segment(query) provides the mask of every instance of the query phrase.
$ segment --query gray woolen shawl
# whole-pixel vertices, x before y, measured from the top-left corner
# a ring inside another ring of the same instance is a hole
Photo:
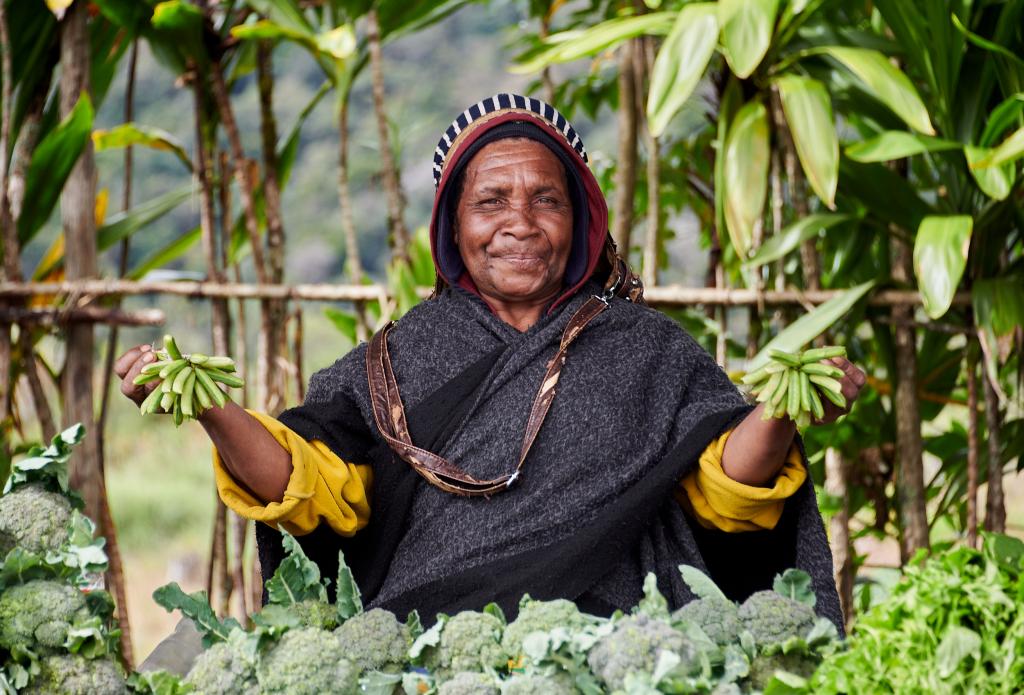
[[[313,376],[303,405],[282,413],[280,420],[307,439],[321,439],[344,460],[374,466],[370,525],[350,539],[339,539],[326,526],[302,540],[311,551],[343,548],[368,603],[395,611],[479,609],[492,598],[512,613],[523,592],[544,600],[563,596],[599,613],[632,606],[641,598],[643,575],[655,571],[661,590],[675,607],[694,598],[675,568],[684,563],[708,571],[695,534],[708,533],[689,520],[673,496],[679,479],[691,471],[709,441],[746,416],[751,407],[708,353],[674,321],[658,311],[617,298],[583,332],[570,349],[554,402],[519,478],[509,490],[489,498],[458,497],[431,486],[388,450],[377,432],[369,404],[364,344]],[[434,449],[473,476],[489,480],[514,469],[527,417],[545,368],[572,313],[599,287],[591,283],[523,334],[503,322],[476,296],[459,288],[448,288],[399,319],[388,342],[404,405],[412,421],[417,410],[444,407],[429,399],[450,382],[482,362],[487,365],[469,402]],[[842,619],[832,573],[832,559],[810,478],[786,504],[792,564],[812,575],[818,611],[842,629]],[[733,558],[742,572],[745,559]]]

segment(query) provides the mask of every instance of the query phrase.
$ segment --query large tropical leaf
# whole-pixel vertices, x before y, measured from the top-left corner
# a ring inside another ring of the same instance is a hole
[[[812,214],[799,219],[784,229],[778,234],[770,237],[764,242],[752,257],[745,261],[744,265],[756,267],[780,259],[799,247],[801,243],[838,224],[855,218],[851,215],[830,213],[823,214]]]
[[[838,178],[839,144],[833,119],[830,99],[824,84],[811,78],[794,75],[786,75],[777,80],[785,116],[803,169],[812,188],[821,200],[830,208],[834,208],[834,199]]]
[[[150,43],[154,48],[155,52],[162,53],[174,64],[175,69],[183,69],[190,60],[205,66],[209,61],[209,55],[203,42],[204,20],[202,10],[186,0],[167,0],[156,5],[151,20],[152,27],[156,30],[156,34],[149,37]]]
[[[974,308],[975,320],[978,325],[991,328],[996,337],[1010,334],[1018,327],[1024,325],[1024,276],[1018,275],[1009,276],[975,281],[971,288],[972,303]]]
[[[133,280],[140,280],[150,272],[158,269],[176,260],[185,254],[201,237],[201,228],[197,226],[154,252],[144,259],[127,273],[127,278]]]
[[[897,224],[909,233],[913,233],[919,225],[922,218],[931,212],[930,206],[920,197],[916,188],[905,178],[886,166],[877,163],[861,164],[843,156],[840,161],[840,175],[844,183],[838,194],[856,198],[870,214],[886,224]]]
[[[947,216],[928,216],[923,219],[917,231],[913,255],[914,267],[925,310],[933,320],[943,316],[949,308],[965,268],[973,225],[973,218],[967,214]]]
[[[719,0],[719,21],[721,25],[721,38],[725,56],[733,72],[740,78],[747,78],[759,65],[771,43],[778,6],[778,0]]]
[[[768,362],[770,350],[797,351],[830,328],[847,313],[876,283],[872,280],[856,286],[820,305],[810,312],[802,316],[787,327],[766,344],[751,361],[748,370],[754,370]]]
[[[714,51],[718,35],[717,7],[715,3],[698,3],[685,6],[679,13],[671,32],[659,50],[652,74],[647,105],[648,125],[652,133],[657,136],[662,134],[670,121],[690,96],[701,78]]]
[[[1012,162],[998,166],[982,166],[981,163],[992,158],[993,148],[969,146],[964,146],[964,153],[971,174],[980,189],[987,195],[996,200],[1004,200],[1010,194],[1015,178],[1015,166]]]
[[[984,159],[972,166],[972,168],[981,168],[998,166],[1011,163],[1024,156],[1024,127],[1017,130],[991,151],[991,153]]]
[[[93,143],[96,151],[140,145],[175,154],[188,170],[192,171],[192,162],[182,143],[173,135],[159,128],[131,123],[124,123],[109,129],[93,131],[92,136]]]
[[[41,141],[33,153],[27,174],[23,208],[17,224],[19,242],[23,245],[32,239],[49,217],[58,201],[62,190],[71,171],[88,142],[93,120],[93,109],[89,95],[83,92],[75,106],[68,116]]]
[[[770,152],[767,113],[764,105],[758,101],[751,101],[740,108],[727,131],[724,150],[725,218],[730,238],[739,256],[745,259],[751,247],[754,226],[762,214],[766,196]]]
[[[907,76],[889,61],[886,56],[875,50],[860,48],[832,46],[821,49],[826,53],[836,59],[859,78],[870,93],[887,106],[914,130],[929,135],[935,134],[926,108],[913,84]]]
[[[902,131],[886,131],[872,138],[854,143],[845,149],[846,155],[851,159],[861,162],[884,162],[924,153],[960,149],[961,143],[954,141]]]
[[[510,72],[520,74],[537,72],[552,64],[568,62],[611,48],[630,38],[647,34],[663,35],[669,33],[675,24],[676,12],[660,12],[609,20],[585,29],[566,31],[551,35],[544,40],[546,47],[538,52],[531,51],[518,58],[516,63],[510,68]]]

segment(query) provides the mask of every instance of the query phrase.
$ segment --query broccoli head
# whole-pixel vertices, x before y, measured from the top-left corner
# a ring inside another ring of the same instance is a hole
[[[562,672],[555,675],[535,675],[515,674],[507,680],[502,683],[501,695],[573,695],[576,691],[573,685],[572,677],[568,673]]]
[[[127,695],[128,690],[124,676],[118,664],[111,659],[86,659],[77,655],[66,653],[46,657],[39,662],[40,672],[33,677],[29,685],[20,691],[24,695],[51,695],[57,693],[64,695]]]
[[[399,622],[395,615],[383,609],[375,608],[350,618],[334,631],[340,643],[345,657],[354,663],[360,671],[381,671],[389,673],[400,673],[408,659],[408,652],[411,645],[411,637],[409,629],[405,624]]]
[[[792,637],[806,637],[815,623],[816,617],[812,607],[782,595],[774,591],[767,590],[754,593],[741,605],[738,612],[740,620],[744,628],[750,631],[756,643],[760,647],[781,643]]]
[[[44,653],[63,647],[67,639],[69,627],[90,619],[90,613],[83,593],[74,586],[51,580],[38,579],[6,589],[0,596],[0,644],[10,647],[26,647],[37,653]]]
[[[661,652],[668,651],[678,655],[684,668],[694,665],[697,661],[698,653],[696,646],[683,634],[666,623],[643,614],[635,614],[620,620],[611,633],[601,638],[588,653],[588,663],[591,670],[611,690],[622,688],[626,677],[629,673],[652,673]]]
[[[216,643],[197,657],[184,682],[193,687],[196,695],[257,695],[259,691],[254,663],[251,657],[244,653],[242,636],[239,632],[239,638],[233,639],[229,637],[228,641]]]
[[[340,642],[334,633],[310,628],[300,628],[287,631],[273,647],[263,654],[257,669],[261,695],[317,695],[330,692],[339,695],[355,695],[359,692],[358,669],[352,662],[346,659]]]
[[[0,559],[16,546],[34,553],[58,550],[68,539],[68,526],[72,513],[72,506],[67,498],[57,493],[49,491],[39,484],[21,485],[0,498]]]
[[[509,656],[501,644],[503,626],[501,620],[491,614],[468,611],[463,611],[448,619],[441,630],[439,644],[425,649],[423,653],[423,665],[442,681],[461,671],[482,671],[488,668],[501,668],[507,665]]]
[[[522,646],[524,639],[533,632],[547,632],[559,627],[572,630],[586,626],[590,621],[571,600],[560,599],[549,601],[536,601],[525,596],[519,607],[519,613],[516,619],[505,627],[502,639],[502,646],[506,652],[514,658],[523,653]]]
[[[706,597],[697,599],[686,604],[674,612],[671,617],[672,622],[686,622],[699,626],[710,639],[721,646],[737,641],[741,626],[739,617],[738,608],[732,601],[718,597]]]
[[[757,690],[764,690],[777,671],[785,671],[808,679],[815,671],[821,659],[805,654],[797,653],[783,654],[782,652],[769,655],[759,655],[752,660],[747,678],[750,686]]]
[[[338,626],[338,617],[336,607],[324,601],[313,599],[307,599],[296,603],[288,607],[289,612],[297,617],[301,626],[325,630],[332,630]]]
[[[499,695],[499,690],[493,677],[479,672],[458,672],[450,679],[442,683],[438,688],[437,695]]]

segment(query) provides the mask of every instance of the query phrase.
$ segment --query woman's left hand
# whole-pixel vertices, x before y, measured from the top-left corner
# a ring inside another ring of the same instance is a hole
[[[820,419],[814,419],[813,424],[828,424],[834,422],[840,417],[848,413],[866,382],[866,373],[844,357],[837,357],[821,361],[825,363],[843,370],[844,376],[836,379],[841,383],[842,393],[846,400],[848,406],[844,409],[834,404],[826,398],[822,397],[824,416]]]

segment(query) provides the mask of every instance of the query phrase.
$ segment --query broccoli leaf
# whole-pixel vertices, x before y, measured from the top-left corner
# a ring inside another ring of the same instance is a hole
[[[49,447],[36,446],[29,449],[25,458],[13,464],[10,475],[4,487],[5,494],[14,488],[26,484],[41,482],[49,489],[60,492],[80,502],[80,498],[72,494],[69,487],[69,474],[67,464],[71,454],[71,447],[81,442],[85,435],[85,428],[78,423],[53,437]]]
[[[694,594],[699,598],[719,598],[723,600],[729,600],[711,578],[693,566],[687,565],[680,565],[678,568],[682,576],[683,580]]]
[[[790,568],[774,579],[773,590],[777,593],[807,605],[813,608],[816,602],[816,597],[812,588],[812,581],[809,574],[801,570]]]
[[[187,595],[175,581],[154,591],[153,596],[156,603],[169,611],[180,610],[183,615],[191,619],[203,636],[203,646],[207,648],[217,642],[225,640],[234,628],[242,629],[240,625],[234,618],[229,617],[223,620],[218,619],[210,605],[205,592],[199,591]]]
[[[361,593],[349,567],[345,561],[343,552],[339,552],[339,568],[336,589],[336,606],[340,623],[362,612],[363,608]]]
[[[490,602],[483,608],[482,612],[493,616],[499,620],[503,626],[507,624],[507,619],[502,609],[496,602]]]
[[[440,643],[441,633],[449,617],[443,614],[438,614],[435,624],[416,638],[411,647],[409,653],[409,658],[415,663],[426,648],[431,647],[435,647]]]
[[[376,671],[372,671],[363,675],[359,681],[361,692],[370,695],[392,695],[395,690],[395,686],[402,683],[403,679],[403,674],[393,674]]]
[[[408,615],[405,623],[409,630],[412,639],[416,639],[422,634],[424,630],[418,611],[414,609]]]
[[[801,695],[810,692],[807,679],[795,674],[784,671],[777,671],[767,684],[764,690],[764,695]]]
[[[646,575],[643,586],[644,596],[637,605],[633,612],[647,615],[653,618],[658,618],[667,619],[669,613],[667,601],[658,589],[656,576],[652,571]]]
[[[73,512],[69,525],[69,538],[68,543],[55,553],[48,555],[47,561],[55,564],[60,563],[70,568],[77,569],[79,574],[92,573],[101,573],[107,570],[108,558],[104,550],[106,540],[102,537],[95,537],[95,524],[91,519],[80,513],[76,508]]]
[[[86,621],[72,626],[68,631],[65,648],[72,653],[80,655],[88,659],[100,657],[110,652],[112,648],[116,648],[116,644],[112,643],[101,619],[96,615]],[[115,639],[121,633],[117,630],[111,632]]]
[[[183,695],[193,692],[193,687],[182,682],[178,676],[163,670],[138,672],[129,676],[127,683],[131,690],[139,695]]]
[[[288,606],[308,599],[326,601],[327,597],[326,590],[321,580],[319,567],[306,556],[298,542],[291,534],[282,530],[282,541],[286,555],[271,578],[265,584],[269,603]]]

